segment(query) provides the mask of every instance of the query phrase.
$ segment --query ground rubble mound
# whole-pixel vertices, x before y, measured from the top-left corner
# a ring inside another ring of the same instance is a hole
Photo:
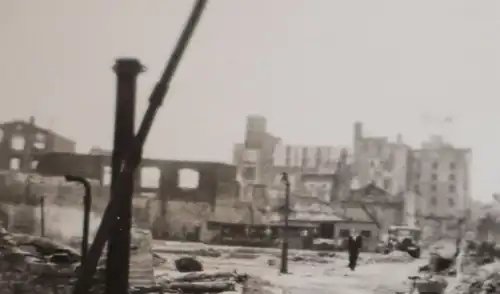
[[[362,262],[367,264],[376,263],[407,263],[411,262],[415,259],[406,252],[400,251],[395,250],[385,255],[379,255],[371,256],[370,258],[366,259],[362,259]]]
[[[446,289],[445,294],[468,294],[491,293],[500,293],[500,261],[476,267],[475,269],[469,270],[458,279],[452,282]]]
[[[0,293],[63,293],[70,292],[78,277],[78,271],[80,267],[81,257],[79,250],[49,238],[42,237],[25,234],[10,233],[4,230],[0,231]],[[103,293],[105,277],[105,258],[101,258],[92,285],[91,293]],[[139,245],[137,250],[132,251],[133,255],[134,253],[146,250]],[[164,262],[164,260],[159,260],[158,264]],[[131,292],[135,291],[135,288],[131,287]]]
[[[157,293],[161,291],[165,293],[219,293],[237,291],[245,293],[264,293],[262,292],[254,292],[254,290],[262,286],[262,283],[256,282],[255,278],[251,278],[246,274],[237,273],[236,271],[231,272],[225,271],[205,272],[193,272],[186,274],[178,275],[166,274],[160,275],[156,277],[157,285],[153,287],[141,289],[135,289],[132,293],[142,294],[147,293]]]

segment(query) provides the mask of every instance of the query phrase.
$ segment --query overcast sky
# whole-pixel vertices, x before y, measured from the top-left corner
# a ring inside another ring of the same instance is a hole
[[[160,111],[146,148],[146,155],[155,157],[230,161],[233,142],[242,141],[245,116],[252,113],[268,116],[270,131],[291,143],[312,144],[350,144],[354,120],[365,122],[367,132],[373,135],[387,135],[393,138],[400,131],[406,142],[418,147],[430,130],[444,132],[454,144],[473,148],[473,190],[475,198],[488,199],[493,192],[500,190],[500,121],[499,108],[500,4],[494,0],[415,0],[411,1],[357,0],[212,0],[209,5],[175,78],[168,100]],[[167,59],[190,10],[192,1],[182,0],[89,0],[85,1],[51,0],[0,0],[0,93],[3,102],[0,108],[0,117],[4,120],[36,116],[39,123],[77,141],[79,151],[87,152],[93,145],[111,147],[115,82],[115,77],[111,68],[117,56],[137,56],[148,69],[139,79],[139,115],[145,110],[147,98]],[[444,128],[438,123],[423,123],[429,115],[454,117],[454,124]]]

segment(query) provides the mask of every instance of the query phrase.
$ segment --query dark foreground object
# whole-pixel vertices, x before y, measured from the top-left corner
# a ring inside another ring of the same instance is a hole
[[[176,269],[180,272],[198,272],[203,271],[203,267],[201,263],[199,261],[192,257],[184,257],[177,259],[175,262]]]

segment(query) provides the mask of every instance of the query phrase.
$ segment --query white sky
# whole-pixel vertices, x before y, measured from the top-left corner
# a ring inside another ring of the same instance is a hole
[[[499,188],[497,182],[500,172],[500,133],[494,132],[500,124],[498,113],[500,39],[500,7],[496,0],[422,0],[416,1],[386,0],[212,0],[176,76],[168,101],[161,110],[146,148],[146,156],[230,161],[233,142],[242,140],[245,116],[251,112],[268,116],[271,131],[291,143],[316,144],[345,144],[351,142],[353,120],[363,120],[370,134],[395,136],[397,132],[403,133],[406,141],[417,147],[426,136],[426,129],[422,122],[424,112],[454,116],[456,122],[448,134],[455,144],[474,148],[473,192],[476,199],[487,199]],[[80,151],[87,152],[92,145],[111,146],[115,81],[111,68],[117,56],[136,56],[149,68],[139,79],[139,114],[145,110],[147,98],[169,55],[193,2],[185,0],[95,0],[79,1],[57,0],[0,0],[0,94],[3,100],[0,115],[3,121],[36,115],[39,123],[77,140]]]

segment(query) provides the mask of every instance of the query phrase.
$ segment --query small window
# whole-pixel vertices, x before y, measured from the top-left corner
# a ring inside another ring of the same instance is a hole
[[[21,164],[21,162],[19,158],[11,158],[10,161],[9,165],[11,170],[20,170]]]
[[[31,168],[34,172],[36,170],[38,165],[38,161],[37,160],[33,160],[31,163]]]
[[[348,229],[342,229],[339,231],[340,237],[344,237],[345,238],[349,236],[350,234]]]
[[[25,146],[25,140],[24,136],[20,135],[14,135],[11,140],[11,148],[17,151],[19,151],[24,150]]]
[[[456,169],[456,165],[453,161],[451,164],[450,162],[450,168],[451,170],[455,170]]]
[[[362,230],[361,232],[361,236],[367,238],[371,238],[372,232],[368,230]]]
[[[45,134],[41,133],[37,133],[35,137],[34,147],[42,150],[46,148],[46,138]]]
[[[456,189],[455,185],[450,185],[449,188],[449,192],[450,192],[454,193],[456,190]]]
[[[420,173],[416,173],[415,175],[415,179],[418,181],[420,181],[420,175],[421,177]]]
[[[453,198],[449,198],[448,201],[448,203],[450,207],[454,207],[455,206],[455,202]]]
[[[434,169],[438,169],[439,165],[438,162],[434,162],[432,165],[433,170]]]
[[[454,174],[450,174],[449,176],[449,180],[452,181],[453,181],[457,178],[456,177]]]
[[[386,190],[390,190],[391,186],[391,180],[389,179],[384,179],[384,183],[383,183],[385,191]]]
[[[250,181],[252,181],[256,179],[256,168],[254,167],[245,167],[242,174],[244,179]]]
[[[436,197],[432,197],[430,203],[431,201],[431,205],[437,205],[437,198]]]
[[[437,186],[435,185],[431,185],[431,191],[435,192],[436,190],[437,192]]]
[[[109,166],[104,166],[102,172],[102,185],[106,187],[111,185],[112,172],[112,168]]]
[[[434,181],[438,180],[438,178],[437,174],[432,174],[431,179],[432,177],[433,182]]]

